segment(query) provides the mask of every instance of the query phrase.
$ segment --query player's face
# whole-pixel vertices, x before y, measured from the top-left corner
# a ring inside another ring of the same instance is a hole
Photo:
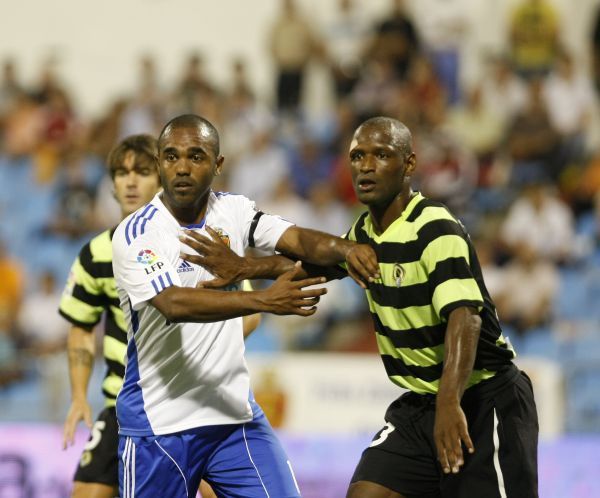
[[[137,154],[133,151],[127,151],[124,156],[122,165],[114,171],[114,182],[115,196],[121,207],[122,213],[124,217],[130,214],[151,200],[158,190],[160,186],[155,160],[145,154]]]
[[[169,130],[162,138],[159,150],[159,171],[164,192],[168,202],[174,207],[183,208],[194,206],[208,195],[214,176],[220,174],[224,157],[216,155],[213,139],[205,131],[202,127],[180,127]]]
[[[351,174],[355,191],[360,202],[369,206],[387,207],[402,191],[414,167],[414,154],[409,154],[392,138],[390,128],[379,126],[362,126],[354,136],[349,151]]]

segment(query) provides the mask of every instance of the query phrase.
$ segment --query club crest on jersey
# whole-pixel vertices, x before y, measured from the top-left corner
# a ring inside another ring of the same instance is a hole
[[[395,283],[396,287],[401,287],[405,274],[404,270],[400,264],[396,263],[393,268],[393,276]]]
[[[214,228],[215,233],[216,232],[227,247],[230,247],[230,238],[229,236],[223,229],[219,228]]]

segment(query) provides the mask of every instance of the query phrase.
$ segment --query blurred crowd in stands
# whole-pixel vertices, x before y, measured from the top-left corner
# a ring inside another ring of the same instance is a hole
[[[460,217],[476,241],[488,286],[509,336],[526,353],[538,353],[558,359],[561,342],[584,336],[600,346],[600,145],[596,134],[600,80],[600,24],[595,20],[585,64],[562,43],[560,17],[549,0],[520,0],[508,20],[504,53],[484,54],[485,68],[476,81],[460,81],[461,46],[469,41],[463,13],[452,1],[420,0],[410,13],[401,0],[391,0],[389,13],[374,23],[368,22],[351,0],[340,0],[336,23],[321,27],[292,0],[284,0],[267,36],[275,77],[272,99],[263,99],[251,84],[244,58],[233,60],[228,86],[216,86],[204,67],[207,46],[187,55],[179,78],[166,88],[158,84],[160,62],[149,55],[139,59],[139,84],[136,93],[118,99],[100,116],[83,120],[53,58],[44,62],[36,86],[25,87],[19,78],[19,60],[3,59],[0,91],[0,387],[26,374],[22,355],[36,358],[51,372],[53,358],[63,350],[68,326],[55,311],[73,257],[92,235],[120,220],[103,163],[112,145],[129,134],[144,132],[158,133],[169,117],[190,111],[207,117],[220,129],[226,164],[217,189],[246,194],[262,208],[305,226],[342,234],[362,208],[356,201],[349,176],[346,153],[352,131],[361,120],[374,115],[389,115],[404,121],[413,132],[418,165],[414,186],[428,196],[446,203]],[[313,320],[266,319],[265,349],[375,350],[366,304],[359,289],[348,282],[337,285]],[[304,112],[308,67],[324,67],[323,89],[333,96],[317,118]]]

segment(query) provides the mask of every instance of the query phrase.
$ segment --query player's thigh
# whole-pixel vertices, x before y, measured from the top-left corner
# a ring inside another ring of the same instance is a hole
[[[508,386],[488,399],[475,403],[465,408],[469,424],[470,435],[475,447],[475,453],[465,456],[465,464],[458,474],[444,476],[442,482],[442,497],[447,498],[471,498],[474,492],[490,498],[516,498],[524,496],[534,498],[538,497],[537,460],[538,426],[536,409],[530,381],[524,374],[520,374],[515,383]]]
[[[280,498],[299,498],[300,494],[292,466],[280,442],[273,431],[265,416],[261,414],[252,421],[242,425],[225,440],[220,445],[209,460],[204,478],[208,481],[219,498],[248,498],[269,496]]]
[[[72,491],[71,498],[113,498],[118,495],[118,486],[110,486],[103,484],[93,483],[75,482]]]
[[[150,498],[162,497],[177,498],[186,498],[197,491],[200,481],[200,477],[195,478],[190,470],[189,457],[187,442],[183,436],[169,435],[170,436],[140,437],[119,436],[119,489],[121,497]]]
[[[419,496],[439,496],[440,470],[432,440],[432,433],[435,414],[435,403],[433,398],[425,397],[411,393],[407,393],[394,402],[388,409],[386,416],[386,425],[376,434],[368,448],[364,450],[351,480],[349,496],[360,496],[359,491],[364,490],[365,496],[386,496],[384,489],[388,490],[389,496],[401,495],[406,497]],[[367,483],[373,483],[385,489],[369,487]]]
[[[114,489],[118,489],[118,425],[114,407],[102,411],[93,425],[90,436],[84,447],[74,478],[75,483],[104,485]]]
[[[346,498],[408,498],[408,497],[376,483],[365,481],[358,481],[360,482],[355,482],[350,485]]]

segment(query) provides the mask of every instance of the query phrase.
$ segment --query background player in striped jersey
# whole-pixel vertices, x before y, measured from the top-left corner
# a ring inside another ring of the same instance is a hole
[[[84,449],[74,479],[72,498],[111,498],[118,495],[118,431],[115,409],[115,401],[123,381],[127,333],[122,311],[119,304],[112,268],[112,244],[114,228],[102,232],[83,247],[71,270],[71,274],[64,291],[58,312],[72,324],[69,335],[68,351],[72,396],[72,400],[64,428],[64,446],[72,444],[76,426],[82,419],[93,431]],[[113,181],[115,197],[120,206],[123,218],[149,202],[160,188],[160,182],[155,162],[157,146],[156,139],[148,135],[135,135],[125,139],[114,148],[108,158],[109,173]],[[103,349],[107,369],[102,388],[105,399],[105,407],[92,427],[92,411],[87,399],[87,390],[95,355],[95,339],[92,331],[104,314],[105,318]],[[251,315],[244,319],[244,335],[248,334],[258,326],[260,315]],[[208,498],[214,495],[206,483],[201,486],[202,497]]]
[[[537,497],[537,456],[538,422],[531,381],[512,362],[515,352],[502,335],[494,305],[486,289],[474,248],[462,224],[441,204],[428,199],[411,189],[410,180],[416,166],[410,131],[397,120],[381,117],[367,120],[355,131],[349,152],[353,183],[359,200],[369,208],[354,224],[347,236],[351,240],[370,245],[376,251],[381,277],[364,284],[375,326],[377,342],[389,379],[408,391],[391,404],[386,413],[386,424],[363,454],[352,479],[346,498],[464,498],[479,496],[498,498]],[[258,267],[266,274],[276,274],[289,268],[291,264],[276,256],[259,260],[237,258],[215,239],[208,240],[196,236],[190,244],[201,256],[188,256],[189,261],[200,261],[220,278],[206,286],[226,284],[251,272],[256,277]]]
[[[118,429],[115,411],[116,397],[122,385],[125,367],[124,362],[127,338],[125,325],[116,290],[112,267],[112,249],[111,240],[114,232],[114,227],[101,233],[83,247],[74,263],[60,303],[59,313],[72,324],[67,343],[72,400],[64,426],[64,448],[73,443],[75,428],[82,419],[92,431],[84,450],[74,477],[73,498],[111,498],[118,495]],[[112,150],[108,158],[108,166],[114,187],[114,195],[120,206],[123,218],[151,200],[161,186],[155,165],[156,139],[148,135],[135,135],[125,139]],[[103,352],[107,368],[102,387],[105,398],[105,407],[92,426],[92,411],[87,398],[87,389],[93,367],[95,352],[95,338],[92,332],[103,316],[105,321],[103,344]]]

